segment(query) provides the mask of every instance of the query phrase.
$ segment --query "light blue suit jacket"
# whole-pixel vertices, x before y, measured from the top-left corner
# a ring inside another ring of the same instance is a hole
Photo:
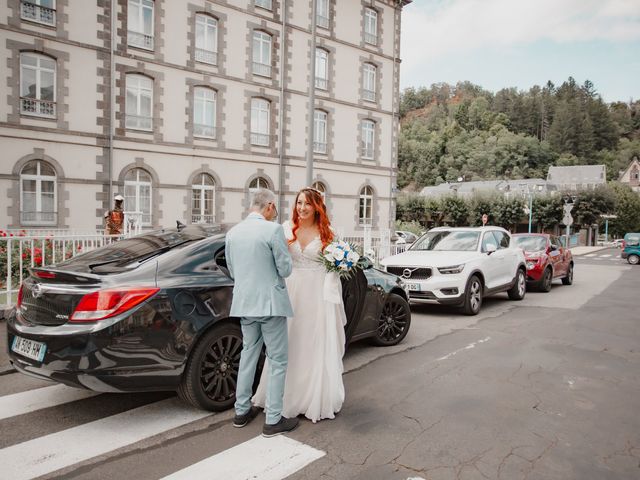
[[[225,247],[227,266],[234,281],[233,297],[230,314],[235,317],[294,316],[284,280],[291,274],[292,261],[281,224],[268,221],[260,214],[251,212],[245,220],[231,228],[227,234]]]

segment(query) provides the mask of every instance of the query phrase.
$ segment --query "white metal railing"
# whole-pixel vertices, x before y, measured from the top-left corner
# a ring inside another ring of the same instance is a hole
[[[252,70],[253,74],[266,77],[271,77],[271,65],[257,62],[253,62],[252,65]]]
[[[23,280],[28,274],[28,268],[45,266],[55,264],[79,254],[107,245],[116,240],[122,239],[124,235],[108,235],[98,232],[93,234],[75,235],[70,234],[44,235],[26,235],[21,232],[15,233],[3,231],[0,234],[0,307],[5,308],[10,307],[15,304],[19,288]]]
[[[195,123],[193,127],[194,136],[199,137],[204,137],[212,139],[216,138],[216,126]]]
[[[210,215],[204,214],[205,215],[196,214],[192,214],[191,224],[213,224],[215,220],[215,216],[214,215]]]
[[[217,52],[200,48],[196,48],[195,53],[195,59],[196,61],[213,65],[217,65],[217,56],[218,56]]]
[[[51,118],[55,118],[56,114],[56,102],[52,101],[38,99],[27,97],[21,97],[20,100],[21,114],[31,115],[40,117]]]
[[[21,224],[26,225],[57,225],[57,212],[52,212],[42,211],[38,212],[28,211],[21,211],[20,214]]]
[[[390,230],[382,230],[376,231],[365,225],[363,230],[359,232],[351,232],[344,235],[339,227],[336,230],[339,238],[352,244],[359,246],[364,254],[372,260],[375,265],[379,265],[380,260],[389,256],[404,252],[408,246],[405,244],[391,242]]]
[[[134,129],[139,130],[152,131],[152,117],[134,115],[130,114],[126,114],[125,125],[126,128]]]
[[[367,89],[363,89],[363,99],[369,101],[375,102],[376,100],[376,92],[372,90]]]
[[[364,39],[365,43],[373,45],[377,45],[377,35],[371,33],[365,32],[364,35]]]
[[[265,146],[269,146],[270,144],[270,135],[261,133],[251,132],[250,137],[250,141],[252,145]]]
[[[21,0],[21,18],[27,20],[48,25],[55,25],[56,13],[55,9],[48,8],[25,0]]]
[[[313,145],[313,149],[314,153],[326,154],[327,150],[327,143],[325,142],[315,142],[314,140]]]
[[[319,77],[315,77],[315,87],[322,90],[327,90],[328,88],[328,80],[325,78]]]
[[[329,17],[320,14],[316,14],[316,22],[317,26],[323,28],[328,29],[330,24],[330,20]]]
[[[367,146],[361,148],[361,157],[364,159],[370,160],[374,159],[374,154],[373,147]]]
[[[127,38],[128,38],[128,45],[131,46],[148,50],[154,50],[154,39],[153,35],[149,35],[139,32],[129,30]]]

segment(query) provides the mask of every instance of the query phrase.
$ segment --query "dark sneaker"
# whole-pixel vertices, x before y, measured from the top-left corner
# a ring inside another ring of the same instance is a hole
[[[272,425],[266,424],[263,427],[263,437],[272,437],[281,434],[289,432],[293,430],[298,426],[299,422],[298,418],[289,418],[281,417],[278,423]]]
[[[242,415],[235,415],[233,422],[233,427],[240,428],[245,426],[249,423],[259,414],[260,410],[258,407],[252,406],[248,412]]]

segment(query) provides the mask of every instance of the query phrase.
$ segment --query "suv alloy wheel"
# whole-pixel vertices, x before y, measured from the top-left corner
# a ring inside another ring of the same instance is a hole
[[[477,315],[479,312],[482,304],[483,296],[483,286],[480,278],[476,275],[472,275],[468,281],[465,290],[465,298],[463,306],[463,310],[466,315]]]

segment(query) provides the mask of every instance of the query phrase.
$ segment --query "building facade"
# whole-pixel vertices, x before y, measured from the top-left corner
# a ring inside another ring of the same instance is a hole
[[[640,159],[636,156],[634,156],[631,161],[629,165],[620,175],[618,180],[620,183],[628,185],[634,192],[640,193]]]
[[[148,228],[198,222],[235,223],[247,213],[251,189],[265,186],[278,193],[281,217],[288,218],[296,191],[310,183],[323,191],[335,226],[347,232],[389,228],[395,214],[393,195],[397,157],[401,10],[408,0],[25,0],[9,0],[0,4],[0,59],[4,79],[0,79],[0,141],[2,149],[0,172],[0,227],[89,230],[103,227],[103,213],[111,207],[116,193],[125,196],[124,209]]]

